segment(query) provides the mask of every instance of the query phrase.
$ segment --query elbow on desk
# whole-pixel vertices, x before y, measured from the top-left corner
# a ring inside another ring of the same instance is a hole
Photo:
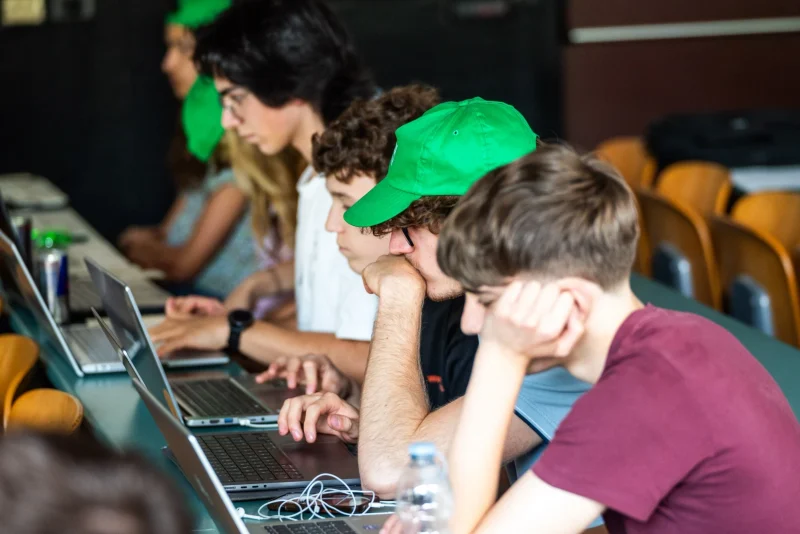
[[[395,469],[388,467],[375,469],[376,468],[361,467],[360,472],[361,484],[363,489],[373,491],[379,498],[384,500],[393,499],[395,495],[397,483],[402,471],[401,467]]]

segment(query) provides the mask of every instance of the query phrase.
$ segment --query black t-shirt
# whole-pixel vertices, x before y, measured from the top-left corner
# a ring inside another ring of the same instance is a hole
[[[460,322],[465,300],[464,295],[460,297],[440,302],[436,302],[426,298],[423,306],[420,345],[420,358],[423,375],[427,386],[428,395],[432,410],[440,407],[465,394],[478,345],[478,336],[464,334],[461,329]]]

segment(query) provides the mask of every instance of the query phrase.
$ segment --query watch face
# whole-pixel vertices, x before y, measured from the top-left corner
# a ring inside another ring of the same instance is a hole
[[[246,326],[250,325],[253,321],[253,317],[251,312],[247,310],[233,310],[229,315],[230,323],[237,325]]]

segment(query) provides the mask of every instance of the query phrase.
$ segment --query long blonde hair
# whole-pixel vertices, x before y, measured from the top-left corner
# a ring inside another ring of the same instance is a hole
[[[290,146],[274,157],[265,155],[255,146],[245,142],[234,132],[228,130],[226,142],[229,149],[231,165],[238,185],[251,200],[251,216],[253,233],[259,246],[263,244],[264,238],[276,230],[281,243],[293,248],[296,225],[298,196],[297,181],[307,164],[299,153]],[[276,245],[271,252],[276,253],[282,248]]]

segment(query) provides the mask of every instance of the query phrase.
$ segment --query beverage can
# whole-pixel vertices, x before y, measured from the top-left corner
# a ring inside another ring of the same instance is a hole
[[[66,250],[57,248],[39,249],[36,260],[36,268],[40,290],[45,303],[57,324],[66,324],[70,321],[69,304],[69,277],[68,256]]]

